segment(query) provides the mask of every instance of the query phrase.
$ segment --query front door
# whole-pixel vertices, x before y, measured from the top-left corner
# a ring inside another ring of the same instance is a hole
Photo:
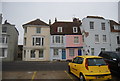
[[[62,59],[66,59],[66,53],[65,49],[62,49]]]
[[[78,49],[78,56],[81,56],[82,54],[81,49]]]

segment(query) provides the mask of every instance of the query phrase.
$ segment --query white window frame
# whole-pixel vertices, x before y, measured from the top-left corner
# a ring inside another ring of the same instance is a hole
[[[90,21],[89,23],[90,27],[90,30],[93,30],[94,28],[94,21]],[[91,25],[91,23],[92,23],[92,24]]]
[[[32,46],[44,46],[44,37],[38,36],[33,36],[32,39]],[[37,39],[41,39],[39,41],[39,44],[37,43]]]
[[[58,27],[57,30],[57,32],[63,32],[62,28],[63,29],[62,27]]]
[[[41,27],[36,27],[36,32],[37,34],[41,33]]]
[[[44,51],[45,50],[41,49],[39,51],[39,59],[43,59],[44,57]],[[40,57],[40,51],[42,51],[42,53],[41,53],[43,57]]]
[[[103,35],[103,43],[106,43],[107,41],[107,36],[105,35]]]
[[[78,27],[73,27],[73,33],[78,33]],[[75,32],[75,30],[76,30],[76,31]]]
[[[36,51],[35,50],[31,50],[30,53],[30,57],[31,59],[35,59],[36,57]],[[34,51],[35,57],[31,57],[31,53],[32,55],[31,51]]]
[[[99,43],[100,41],[99,35],[97,34],[95,34],[95,43]],[[96,37],[97,35],[97,39]]]
[[[105,23],[103,22],[102,21],[101,26],[102,30],[105,30]]]
[[[6,48],[2,48],[2,58],[7,58],[7,49]],[[3,54],[3,49],[4,51],[4,57]]]
[[[55,44],[63,44],[64,40],[64,36],[62,35],[56,35],[52,36],[52,43]],[[59,37],[59,42],[56,40],[58,40],[57,37]]]
[[[58,56],[59,54],[59,49],[53,49],[53,56]]]

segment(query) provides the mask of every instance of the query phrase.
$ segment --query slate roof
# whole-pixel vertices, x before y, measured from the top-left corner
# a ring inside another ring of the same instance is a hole
[[[38,19],[31,21],[25,24],[23,24],[23,26],[28,25],[39,25],[50,26],[48,24],[39,19]]]
[[[77,35],[81,35],[80,24],[81,26],[81,21],[77,22],[73,20],[73,22],[69,22],[59,21],[54,22],[50,27],[50,34],[53,35],[72,35],[70,34],[74,35],[72,34]],[[73,33],[73,27],[77,27],[78,29],[78,33]],[[62,32],[57,32],[57,28],[60,27],[62,27],[63,31],[62,29]]]
[[[114,21],[115,20],[110,20],[109,19],[110,23],[111,32],[120,32],[120,30],[116,30],[114,29],[114,25],[118,25],[120,28],[120,24]]]

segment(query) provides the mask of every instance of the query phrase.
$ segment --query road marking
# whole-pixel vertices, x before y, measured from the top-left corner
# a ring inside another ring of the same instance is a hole
[[[33,81],[37,72],[38,71],[34,71],[31,81]]]
[[[74,81],[74,80],[66,70],[64,71],[68,76],[68,77]]]

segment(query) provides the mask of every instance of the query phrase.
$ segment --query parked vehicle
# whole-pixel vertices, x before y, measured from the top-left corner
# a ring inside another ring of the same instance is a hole
[[[102,57],[103,57],[107,64],[108,64],[111,71],[112,72],[117,74],[120,73],[120,52],[106,51],[102,52],[98,55]]]
[[[68,72],[71,73],[72,73],[80,79],[80,81],[93,80],[95,79],[100,80],[111,80],[111,73],[109,69],[107,64],[105,62],[102,57],[96,56],[78,56],[74,58],[72,62],[68,64]]]

